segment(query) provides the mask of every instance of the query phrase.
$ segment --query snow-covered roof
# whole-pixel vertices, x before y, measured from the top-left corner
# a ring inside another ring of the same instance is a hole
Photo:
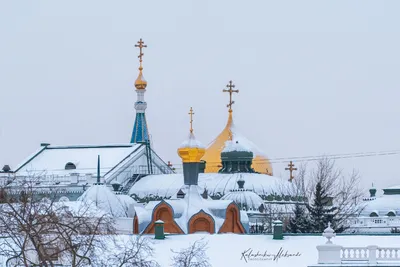
[[[242,145],[239,141],[235,140],[233,141],[229,140],[225,142],[225,148],[221,151],[224,152],[231,152],[235,151],[242,152],[253,152],[249,148]]]
[[[139,231],[141,232],[151,223],[152,215],[153,208],[151,206],[149,202],[148,205],[144,206],[135,206],[134,208],[138,219],[139,227]]]
[[[127,217],[128,215],[129,205],[132,204],[132,205],[136,203],[133,199],[129,201],[124,197],[117,195],[107,186],[103,184],[94,184],[79,197],[77,201],[82,201],[82,202],[94,205],[108,214],[112,215],[114,217]]]
[[[262,174],[252,173],[233,173],[229,174],[215,173],[200,173],[198,184],[201,188],[207,188],[208,192],[210,196],[219,194],[224,195],[228,193],[232,190],[238,189],[237,181],[242,177],[246,182],[243,189],[253,190],[257,195],[269,195],[275,193],[280,193],[291,185],[286,179],[276,177]],[[129,192],[129,194],[135,194],[141,198],[150,195],[165,197],[172,197],[183,185],[183,174],[167,174],[165,175],[152,175],[144,177],[133,186]]]
[[[255,193],[251,191],[242,189],[238,189],[230,192],[224,195],[221,199],[224,200],[229,200],[233,201],[239,205],[241,207],[246,207],[246,210],[250,209],[255,210],[257,210],[264,203],[261,197]]]
[[[181,148],[205,148],[201,143],[201,142],[196,139],[193,133],[190,133],[188,139],[183,142],[180,147]]]
[[[396,185],[392,186],[384,189],[400,189],[400,185]]]
[[[139,223],[139,231],[142,232],[150,224],[153,211],[156,206],[162,203],[167,203],[172,209],[174,213],[173,215],[175,221],[184,233],[188,233],[188,225],[191,218],[198,213],[203,212],[207,214],[213,218],[215,225],[215,232],[217,233],[222,226],[225,220],[227,207],[234,202],[233,201],[227,200],[219,200],[205,199],[198,193],[202,190],[196,185],[185,186],[182,191],[186,192],[184,199],[170,199],[159,201],[151,201],[143,208],[137,210],[137,212]],[[246,213],[240,213],[240,219],[244,228],[247,229],[246,223],[248,223],[248,218]]]
[[[80,201],[59,201],[61,202],[56,202],[55,201],[54,206],[59,207],[64,207],[68,209],[74,216],[85,217],[98,217],[110,215],[104,211],[93,205],[92,204]]]
[[[147,153],[145,144],[130,144],[90,145],[82,145],[60,146],[45,145],[39,150],[20,164],[16,169],[17,176],[38,176],[50,178],[49,182],[54,184],[55,181],[66,183],[92,183],[91,179],[97,172],[97,157],[100,156],[101,168],[99,173],[106,183],[119,183],[123,184],[135,174],[146,174],[148,171]],[[172,169],[151,149],[152,157],[151,156],[153,173],[173,173]]]
[[[99,154],[101,158],[101,174],[102,176],[128,157],[142,149],[142,144],[112,144],[108,145],[84,145],[56,146],[50,145],[44,146],[24,161],[16,168],[16,172],[20,175],[34,173],[56,174],[58,175],[76,173],[83,174],[92,173],[96,173],[97,159]],[[76,169],[65,169],[67,163],[71,163],[75,165]]]
[[[254,157],[258,155],[265,157],[267,157],[265,153],[260,149],[251,141],[242,135],[237,129],[234,123],[232,123],[232,125],[230,129],[232,133],[233,140],[237,141],[242,147],[253,152],[254,156]]]
[[[372,212],[376,212],[379,216],[386,216],[390,211],[395,212],[396,215],[400,215],[400,195],[384,195],[382,196],[377,198],[373,200],[366,201],[360,204],[363,209],[361,213],[361,216],[369,216]]]

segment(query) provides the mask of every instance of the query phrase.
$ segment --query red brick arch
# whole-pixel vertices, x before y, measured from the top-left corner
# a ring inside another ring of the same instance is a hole
[[[245,233],[245,230],[243,226],[240,221],[240,212],[238,206],[233,203],[231,203],[227,208],[226,213],[226,217],[224,222],[218,233]]]
[[[203,211],[200,211],[200,212],[192,216],[189,221],[189,229],[188,233],[193,233],[201,231],[211,233],[209,234],[214,234],[215,232],[215,224],[213,218],[208,214]]]
[[[183,232],[180,228],[175,221],[173,217],[174,212],[170,205],[169,205],[165,202],[161,202],[161,203],[157,205],[153,211],[153,214],[152,221],[149,225],[143,232],[144,234],[148,234],[156,232],[155,231],[154,226],[155,228],[155,221],[160,220],[164,221],[164,232],[167,233],[183,234]]]

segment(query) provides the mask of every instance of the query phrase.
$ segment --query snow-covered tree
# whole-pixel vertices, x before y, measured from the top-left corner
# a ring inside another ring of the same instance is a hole
[[[320,233],[325,229],[328,222],[331,221],[332,225],[336,232],[341,232],[347,229],[349,225],[350,218],[358,216],[362,209],[360,202],[362,198],[362,191],[359,186],[360,177],[356,171],[354,171],[348,175],[344,175],[342,171],[338,169],[333,160],[326,157],[322,157],[316,161],[315,166],[302,164],[299,167],[291,184],[286,188],[291,196],[298,196],[298,201],[305,205],[305,216],[309,223],[309,232],[316,232]],[[292,223],[296,221],[296,211],[297,207],[293,207],[292,216]]]
[[[327,185],[323,186],[321,181],[316,184],[312,202],[311,204],[307,205],[307,209],[309,213],[309,219],[310,219],[309,223],[310,229],[309,227],[310,232],[320,233],[324,231],[329,221],[334,225],[337,224],[335,216],[335,212],[338,208],[332,205],[330,196],[327,193]]]
[[[294,205],[293,214],[294,215],[290,217],[289,222],[287,226],[286,231],[292,233],[306,233],[310,232],[310,227],[309,218],[305,208],[303,204],[298,203]]]
[[[360,201],[362,198],[362,192],[359,186],[360,177],[355,170],[349,175],[344,175],[340,169],[336,166],[334,160],[327,158],[321,158],[316,163],[316,167],[311,171],[307,172],[303,164],[300,169],[297,179],[303,194],[306,198],[306,205],[310,220],[310,232],[316,232],[320,233],[325,229],[329,220],[336,232],[341,233],[349,227],[348,222],[350,218],[358,215],[361,211]]]
[[[173,262],[171,266],[176,267],[211,267],[211,264],[209,263],[209,259],[206,254],[207,247],[207,243],[201,239],[196,241],[191,245],[187,248],[183,249],[179,251],[172,251],[175,255],[173,256],[172,261]]]
[[[40,198],[36,191],[35,184],[37,180],[34,176],[24,180],[14,180],[19,186],[14,189],[6,185],[0,186],[0,192],[3,192],[0,207],[0,256],[9,259],[9,266],[34,266],[53,267],[60,263],[73,267],[106,266],[134,266],[149,267],[158,266],[151,258],[152,249],[147,241],[139,238],[126,243],[117,242],[114,238],[115,231],[113,218],[88,203],[77,203],[57,202],[58,196],[56,190],[50,191],[45,198]],[[101,265],[96,261],[100,258],[104,258],[104,254],[109,255],[109,259],[112,264]],[[109,252],[110,246],[117,249]]]
[[[93,266],[100,267],[107,267],[111,266],[116,267],[159,267],[160,265],[155,261],[153,257],[154,251],[152,247],[152,241],[149,237],[139,236],[134,237],[129,235],[129,239],[125,239],[116,237],[114,241],[109,243],[105,249],[105,250],[100,252],[101,255],[99,255],[94,259]]]

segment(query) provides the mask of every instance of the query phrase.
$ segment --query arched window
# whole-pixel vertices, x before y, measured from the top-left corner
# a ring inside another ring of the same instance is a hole
[[[368,216],[373,217],[378,217],[378,214],[375,212],[373,212]]]
[[[387,216],[392,217],[396,216],[396,215],[393,211],[389,211],[387,214]]]
[[[74,163],[70,162],[68,162],[65,166],[65,170],[71,170],[76,169],[76,165]]]

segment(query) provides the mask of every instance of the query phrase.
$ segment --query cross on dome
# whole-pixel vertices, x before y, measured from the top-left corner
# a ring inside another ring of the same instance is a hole
[[[136,43],[139,43],[135,45],[135,47],[139,47],[140,52],[138,56],[138,57],[140,60],[140,68],[142,68],[142,58],[144,54],[142,51],[142,49],[147,47],[147,46],[146,44],[145,46],[143,41],[141,37],[140,40]]]
[[[230,97],[229,104],[227,104],[227,107],[229,107],[229,112],[232,112],[232,106],[235,102],[232,99],[232,94],[235,93],[239,93],[239,90],[234,90],[232,89],[236,87],[235,86],[232,82],[232,80],[230,80],[228,84],[225,86],[230,89],[226,90],[228,89],[223,89],[223,92],[228,92]]]
[[[191,106],[190,111],[188,114],[190,115],[190,133],[193,133],[193,126],[192,128],[193,124],[193,116],[195,113],[194,114],[193,110]]]
[[[143,69],[142,64],[142,59],[144,54],[142,50],[144,48],[148,46],[146,45],[144,45],[144,43],[142,39],[140,39],[135,46],[139,48],[140,52],[138,56],[140,62],[139,69],[139,73],[138,77],[135,82],[135,85],[136,89],[141,90],[142,90],[146,89],[147,85],[147,81],[144,78],[142,72]]]

